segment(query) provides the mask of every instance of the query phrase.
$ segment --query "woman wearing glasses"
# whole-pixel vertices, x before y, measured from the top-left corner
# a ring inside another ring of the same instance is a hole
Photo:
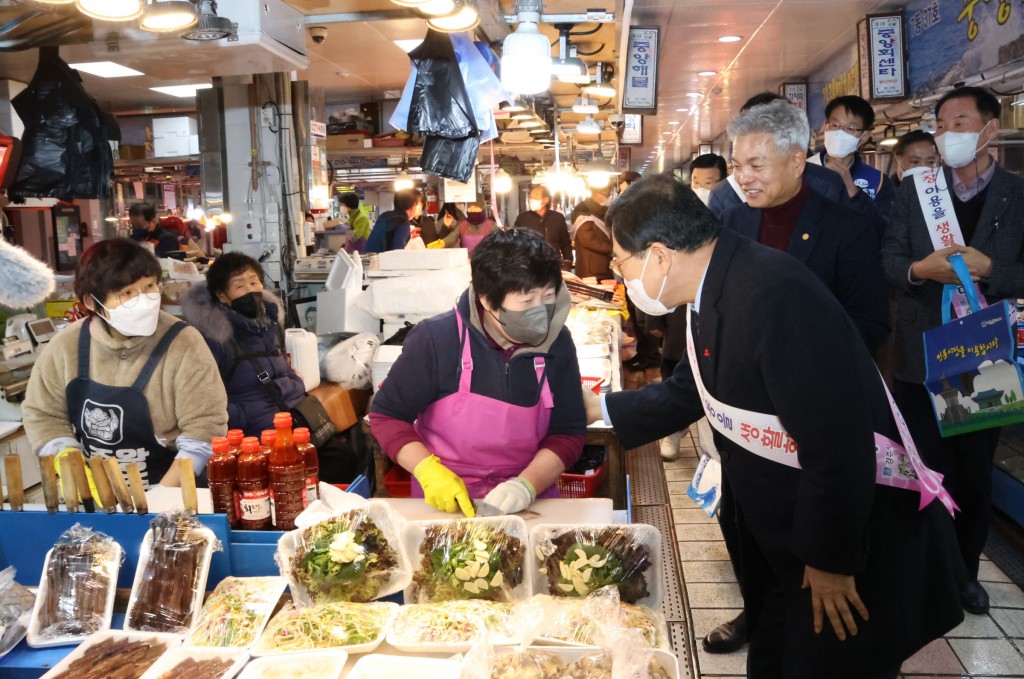
[[[123,238],[100,241],[83,254],[75,272],[74,292],[89,312],[89,317],[61,331],[42,351],[33,369],[23,406],[24,425],[31,444],[39,455],[62,455],[75,448],[87,455],[115,456],[122,465],[138,461],[145,486],[180,484],[173,458],[190,457],[196,475],[202,471],[211,453],[210,439],[226,434],[227,398],[215,362],[200,333],[160,309],[160,263],[141,245]]]

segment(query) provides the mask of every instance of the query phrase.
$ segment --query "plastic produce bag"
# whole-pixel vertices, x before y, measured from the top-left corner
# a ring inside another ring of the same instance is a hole
[[[620,603],[617,587],[609,586],[593,592],[584,599],[554,598],[540,594],[531,599],[531,604],[536,600],[546,601],[544,622],[538,634],[544,639],[585,646],[597,645],[603,629],[617,628],[622,629],[635,629],[640,631],[645,645],[652,648],[671,649],[664,616],[661,612],[644,607]]]
[[[227,577],[219,583],[204,605],[196,625],[193,629],[187,642],[189,646],[246,648],[255,643],[272,614],[287,584],[286,579],[279,577]]]
[[[405,528],[405,540],[414,568],[412,582],[406,591],[405,602],[420,603],[446,600],[477,599],[506,602],[525,599],[530,595],[526,571],[528,539],[525,521],[515,516],[439,521],[410,522]]]
[[[494,107],[513,96],[502,87],[500,80],[495,74],[490,65],[481,53],[480,43],[474,43],[466,32],[449,35],[458,60],[460,69],[475,114],[475,125],[481,133],[481,143],[498,137],[497,125],[493,113]],[[482,49],[489,50],[484,44]]]
[[[455,139],[433,136],[426,136],[420,159],[420,167],[427,173],[451,179],[463,183],[468,183],[474,169],[480,144],[480,137],[475,135]]]
[[[345,389],[366,389],[371,387],[372,361],[380,341],[377,336],[371,333],[360,333],[330,348],[326,353],[320,363],[320,371],[328,381],[338,383]]]
[[[77,523],[61,535],[57,543],[47,553],[40,582],[39,594],[28,633],[28,642],[33,648],[77,643],[94,632],[108,629],[111,621],[118,574],[123,557],[123,549],[110,536],[84,527]]]
[[[298,609],[286,606],[272,619],[252,650],[254,656],[333,648],[346,649],[349,653],[370,652],[381,643],[399,607],[390,601],[369,603],[332,603]]]
[[[339,513],[307,526],[293,530],[281,537],[275,558],[283,576],[287,578],[296,605],[301,607],[333,602],[367,602],[402,590],[410,582],[411,572],[407,559],[401,549],[398,520],[385,502],[371,500],[363,507]]]
[[[425,40],[408,54],[416,69],[416,78],[412,93],[407,131],[429,136],[438,136],[454,139],[477,135],[478,131],[473,110],[452,42],[448,34],[428,30]]]
[[[485,635],[491,644],[511,645],[516,643],[516,633],[513,626],[510,605],[491,601],[468,600],[464,601],[449,601],[424,604],[407,604],[401,607],[387,638],[389,645],[410,652],[457,652],[469,650],[474,642]]]
[[[31,618],[35,598],[29,590],[18,583],[14,580],[16,572],[12,565],[0,572],[0,659],[4,656],[25,637]]]

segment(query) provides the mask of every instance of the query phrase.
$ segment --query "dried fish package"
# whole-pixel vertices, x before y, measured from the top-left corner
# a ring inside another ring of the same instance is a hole
[[[12,565],[0,572],[0,658],[4,657],[7,653],[17,645],[26,634],[29,625],[35,597],[29,590],[18,583],[14,580],[16,571]]]

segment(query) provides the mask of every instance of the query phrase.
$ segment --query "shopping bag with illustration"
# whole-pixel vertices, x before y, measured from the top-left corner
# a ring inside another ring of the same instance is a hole
[[[943,301],[943,325],[924,332],[926,372],[926,386],[929,390],[941,434],[945,437],[1024,421],[1024,376],[1017,358],[1017,333],[1018,315],[1016,305],[1006,300],[984,308],[984,297],[979,295],[960,254],[949,258],[963,285],[960,289],[949,285]],[[954,297],[960,294],[966,297],[969,313],[955,319],[948,318]]]

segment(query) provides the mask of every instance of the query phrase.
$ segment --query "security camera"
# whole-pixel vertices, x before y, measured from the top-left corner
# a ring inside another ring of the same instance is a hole
[[[327,27],[323,26],[314,26],[309,28],[309,32],[314,42],[319,45],[324,43],[327,37],[328,31]]]

